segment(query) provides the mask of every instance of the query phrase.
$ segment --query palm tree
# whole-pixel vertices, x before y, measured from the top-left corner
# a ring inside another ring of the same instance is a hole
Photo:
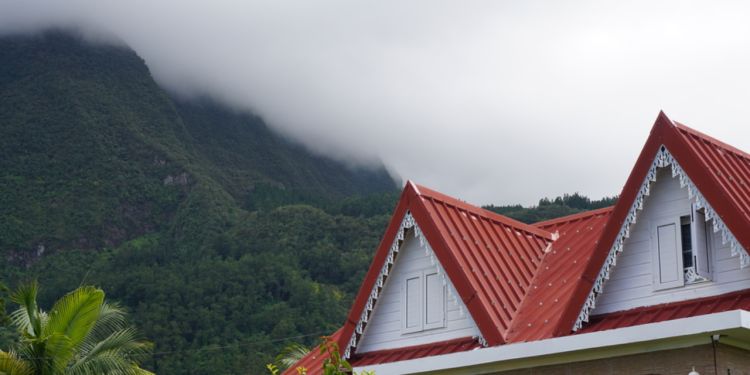
[[[151,344],[138,339],[135,330],[126,324],[124,311],[116,305],[105,303],[104,298],[105,294],[101,289],[89,286],[82,286],[60,298],[53,306],[49,313],[42,311],[37,304],[38,283],[34,282],[20,287],[11,295],[11,300],[20,306],[17,310],[10,314],[11,323],[19,330],[22,339],[15,350],[0,351],[0,375],[86,375],[93,374],[126,375],[134,374],[143,375],[152,373],[139,367],[139,359],[150,350]]]
[[[279,367],[285,369],[291,367],[299,361],[309,353],[310,349],[300,344],[296,343],[291,343],[283,348],[280,353],[276,357],[276,362]]]

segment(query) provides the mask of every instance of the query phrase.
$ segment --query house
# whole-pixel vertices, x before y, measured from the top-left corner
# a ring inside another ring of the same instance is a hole
[[[378,375],[426,373],[491,374],[690,374],[750,374],[750,257],[746,249],[750,249],[750,155],[668,118],[660,113],[615,206],[528,225],[488,211],[408,181],[344,325],[332,336],[356,370],[374,370]],[[297,364],[317,374],[322,359],[315,350]]]

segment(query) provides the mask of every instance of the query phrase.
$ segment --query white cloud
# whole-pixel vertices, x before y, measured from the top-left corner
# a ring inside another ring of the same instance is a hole
[[[0,1],[0,32],[32,31],[51,26],[78,25],[94,36],[104,32],[119,36],[145,59],[159,83],[185,94],[210,94],[236,107],[258,112],[276,129],[318,151],[343,159],[365,163],[380,159],[401,176],[476,203],[534,203],[539,197],[578,191],[593,197],[618,194],[660,108],[671,117],[745,149],[750,149],[750,106],[746,105],[750,95],[750,7],[741,2],[496,2],[213,1],[29,1]]]

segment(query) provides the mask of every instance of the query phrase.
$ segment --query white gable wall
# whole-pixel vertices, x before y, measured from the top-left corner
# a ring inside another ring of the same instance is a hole
[[[672,178],[670,168],[661,168],[651,188],[651,193],[646,199],[628,238],[624,242],[623,249],[611,273],[610,279],[605,283],[603,293],[597,300],[593,315],[625,310],[638,307],[710,296],[750,288],[750,268],[740,269],[740,260],[736,257],[732,257],[729,246],[722,244],[721,235],[709,229],[712,273],[712,281],[654,291],[652,259],[654,227],[660,218],[672,215],[676,217],[689,214],[691,202],[688,198],[687,189],[680,187],[679,178]],[[707,226],[712,227],[710,221]]]
[[[416,274],[430,274],[437,271],[437,267],[433,264],[418,241],[410,230],[396,258],[392,271],[386,281],[372,313],[372,317],[368,323],[356,349],[357,353],[404,347],[480,335],[477,327],[463,303],[459,298],[445,294],[445,323],[443,327],[430,329],[411,333],[404,333],[402,327],[404,316],[402,296],[406,279]]]

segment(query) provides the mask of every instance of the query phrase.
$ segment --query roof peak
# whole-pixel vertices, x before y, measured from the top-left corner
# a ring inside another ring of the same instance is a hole
[[[739,255],[741,268],[750,257],[744,250],[750,248],[750,236],[745,229],[750,225],[750,201],[744,181],[750,161],[748,154],[704,134],[669,119],[661,112],[630,174],[617,203],[579,282],[578,288],[581,292],[574,299],[557,328],[559,332],[580,328],[582,323],[587,321],[597,298],[602,292],[605,281],[609,278],[609,273],[623,247],[623,243],[642,206],[642,202],[657,168],[672,164],[673,174],[680,174],[680,183],[687,187],[690,195],[712,214],[705,214],[714,220],[714,228],[722,229],[722,235],[730,245],[734,255]]]

